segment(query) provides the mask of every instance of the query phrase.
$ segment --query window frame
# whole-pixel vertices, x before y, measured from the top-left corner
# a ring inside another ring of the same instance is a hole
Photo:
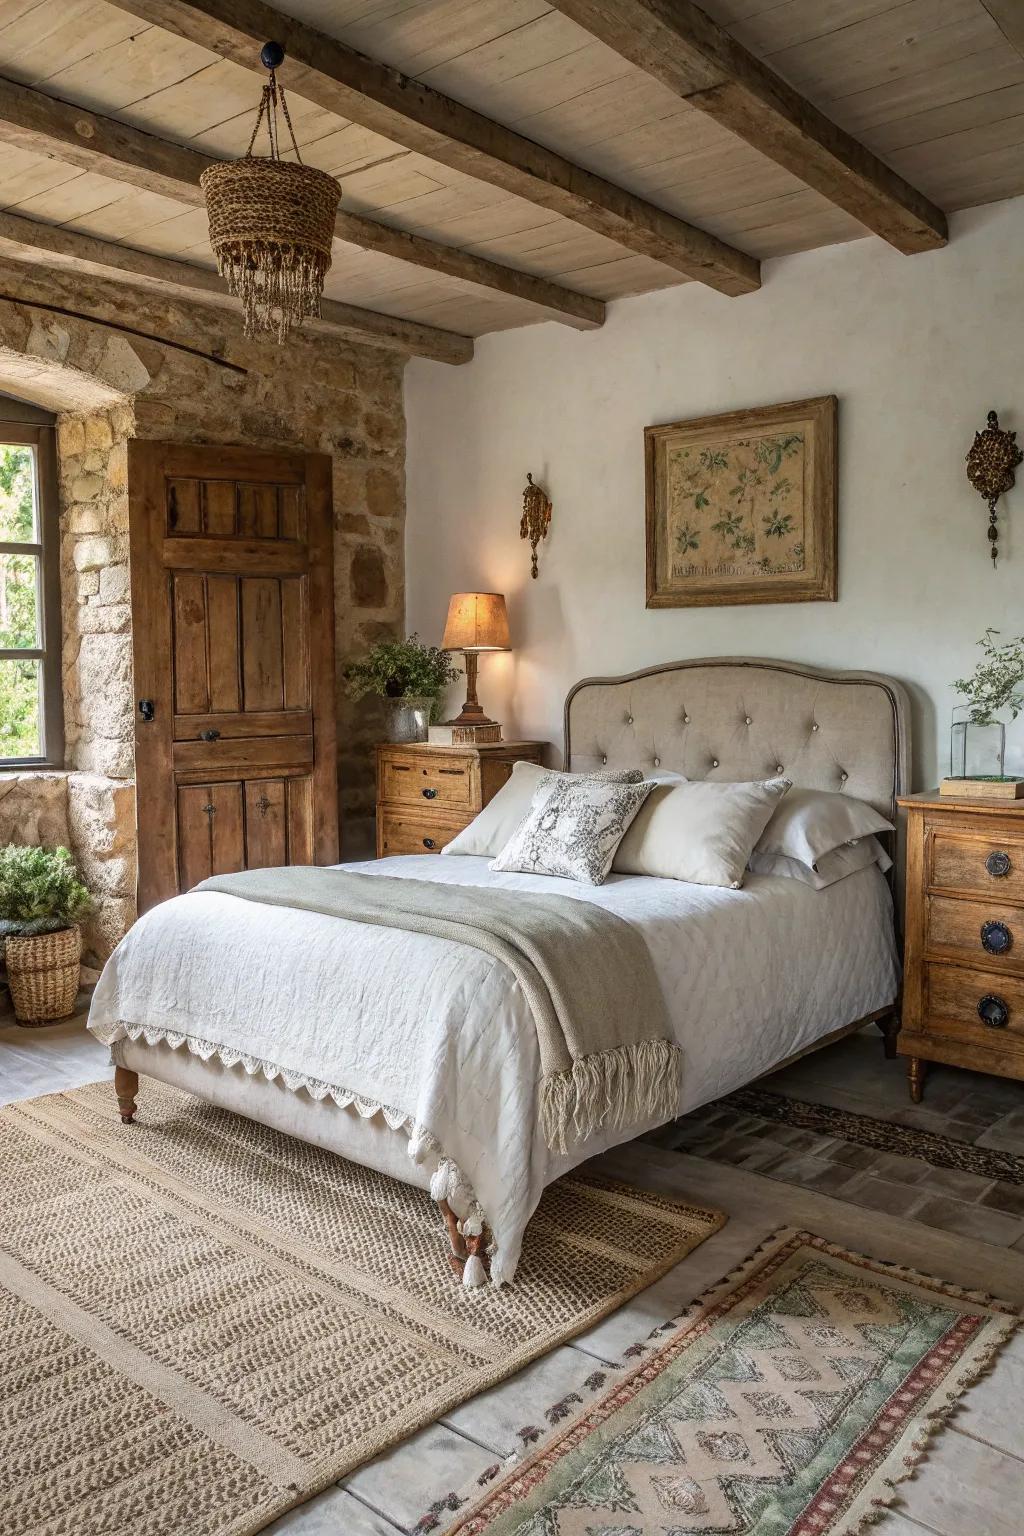
[[[0,399],[0,445],[28,445],[35,449],[35,489],[38,539],[34,542],[0,541],[0,554],[31,554],[39,559],[39,637],[41,644],[37,647],[0,648],[0,660],[37,660],[40,664],[40,756],[0,757],[0,773],[64,767],[64,727],[62,681],[62,635],[59,550],[60,544],[58,482],[55,421],[40,409]],[[11,419],[15,410],[22,419]]]

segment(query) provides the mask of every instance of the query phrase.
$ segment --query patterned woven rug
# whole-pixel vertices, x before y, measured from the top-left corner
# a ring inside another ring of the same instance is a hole
[[[1012,1153],[982,1146],[934,1132],[812,1102],[799,1100],[755,1086],[739,1090],[719,1101],[714,1108],[727,1108],[779,1123],[836,1137],[875,1149],[921,1159],[934,1166],[969,1171],[983,1177],[1020,1185],[1024,1184],[1024,1158]]]
[[[466,1290],[450,1271],[440,1219],[427,1194],[147,1080],[144,1113],[132,1128],[121,1127],[110,1083],[24,1102],[0,1111],[0,1531],[153,1536],[246,1536],[366,1460],[600,1319],[668,1270],[724,1223],[724,1216],[607,1182],[572,1176],[549,1188],[530,1227],[515,1284]]]
[[[466,1496],[453,1496],[446,1507],[461,1509],[445,1536],[710,1536],[849,1536],[879,1516],[925,1453],[927,1441],[1018,1326],[1013,1308],[926,1277],[845,1251],[813,1235],[784,1229],[679,1319],[660,1327],[638,1351],[640,1364],[599,1377],[595,1397],[503,1477],[496,1466]],[[416,1528],[426,1533],[442,1522],[434,1510]]]

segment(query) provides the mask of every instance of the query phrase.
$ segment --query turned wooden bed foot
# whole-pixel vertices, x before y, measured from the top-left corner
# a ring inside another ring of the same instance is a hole
[[[139,1078],[136,1072],[116,1065],[114,1077],[114,1085],[122,1124],[132,1124],[136,1109],[136,1096],[138,1089]]]
[[[901,1016],[896,1012],[875,1021],[882,1034],[884,1042],[884,1054],[886,1059],[896,1059],[898,1054],[897,1041],[901,1026]]]
[[[459,1230],[457,1217],[447,1201],[443,1199],[437,1203],[446,1224],[450,1245],[449,1261],[454,1272],[461,1278],[468,1253],[466,1241]]]

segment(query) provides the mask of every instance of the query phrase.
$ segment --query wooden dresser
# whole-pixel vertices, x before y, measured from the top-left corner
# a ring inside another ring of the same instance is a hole
[[[377,747],[377,857],[405,854],[439,853],[478,813],[510,777],[514,763],[522,759],[541,764],[547,744],[537,741],[503,742],[479,747],[443,747],[420,743],[399,745],[385,744]]]
[[[915,1103],[922,1099],[925,1064],[931,1060],[1024,1079],[1024,802],[940,798],[938,791],[905,797],[898,802],[907,813],[906,928],[903,1017],[898,1051],[908,1057],[910,1093]]]

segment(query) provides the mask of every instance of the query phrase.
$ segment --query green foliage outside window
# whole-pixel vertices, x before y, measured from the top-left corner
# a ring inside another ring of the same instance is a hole
[[[40,756],[39,712],[39,662],[34,660],[0,659],[0,757],[14,758]],[[32,648],[39,644],[38,629],[37,559],[32,555],[0,555],[0,649]],[[0,542],[30,542],[36,538],[33,452],[28,446],[0,445]]]

